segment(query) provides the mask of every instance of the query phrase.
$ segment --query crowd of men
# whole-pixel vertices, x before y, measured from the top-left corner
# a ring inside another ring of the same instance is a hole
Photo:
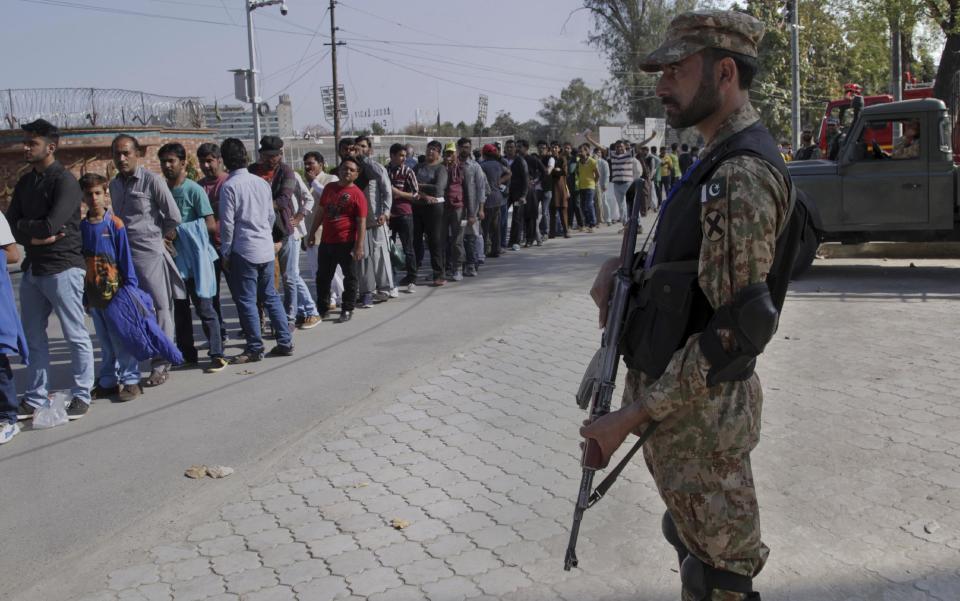
[[[229,366],[294,354],[293,330],[311,330],[326,321],[349,322],[356,310],[415,292],[419,282],[438,287],[478,276],[486,261],[523,247],[541,246],[545,240],[624,221],[636,184],[646,174],[661,195],[696,157],[685,149],[630,148],[623,140],[606,149],[593,142],[576,147],[569,143],[515,140],[474,149],[468,137],[444,144],[433,140],[419,157],[410,146],[392,145],[386,165],[375,160],[372,140],[365,136],[340,140],[337,166],[329,170],[322,154],[309,151],[303,158],[303,175],[282,160],[283,139],[269,135],[261,139],[255,163],[240,139],[199,145],[194,158],[203,176],[195,181],[187,175],[192,160],[182,143],[164,144],[157,152],[161,174],[146,169],[143,148],[134,136],[120,133],[111,143],[115,177],[86,172],[79,180],[55,159],[60,131],[46,120],[23,124],[25,160],[31,168],[17,182],[7,214],[0,217],[0,243],[10,264],[21,260],[18,245],[25,248],[17,312],[12,284],[4,269],[0,281],[0,445],[19,432],[18,423],[49,403],[48,317],[56,313],[71,358],[72,384],[65,410],[71,421],[85,416],[93,399],[132,400],[167,381],[174,366],[199,367],[211,374]],[[236,308],[240,331],[229,333],[220,304],[224,280]],[[25,391],[18,397],[7,355],[19,354],[27,364]],[[202,364],[194,336],[194,312],[201,323],[208,359]],[[103,354],[95,367],[93,345],[84,319],[89,312]],[[230,335],[244,340],[243,352],[228,358],[224,350]],[[316,283],[313,292],[301,274],[301,260]],[[430,276],[425,283],[417,276],[427,256]],[[149,360],[149,375],[141,376],[140,362]],[[276,340],[269,352],[264,346],[265,336]]]

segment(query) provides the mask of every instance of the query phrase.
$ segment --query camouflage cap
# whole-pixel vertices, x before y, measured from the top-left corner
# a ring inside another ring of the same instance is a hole
[[[753,16],[738,11],[703,10],[682,13],[673,19],[668,28],[665,39],[660,46],[641,61],[640,68],[647,72],[661,71],[663,65],[678,62],[699,51],[708,48],[722,49],[752,57],[757,57],[759,44],[764,34],[763,24]]]

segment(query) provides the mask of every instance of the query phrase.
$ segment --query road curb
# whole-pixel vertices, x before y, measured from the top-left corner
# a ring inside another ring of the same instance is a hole
[[[818,258],[892,258],[907,259],[911,258],[926,259],[955,259],[960,258],[960,242],[928,242],[924,243],[910,242],[871,242],[860,244],[826,243],[821,245],[817,253]]]

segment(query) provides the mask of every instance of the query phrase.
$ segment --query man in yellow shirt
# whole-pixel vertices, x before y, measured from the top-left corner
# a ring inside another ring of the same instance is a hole
[[[577,185],[581,206],[584,216],[586,232],[590,234],[597,225],[596,208],[595,204],[597,185],[599,178],[599,172],[597,160],[590,155],[590,144],[582,144],[579,148],[579,159],[577,163]]]
[[[673,157],[668,151],[668,147],[664,146],[660,150],[660,159],[661,163],[660,168],[660,176],[661,184],[665,190],[664,197],[669,194],[673,184]]]

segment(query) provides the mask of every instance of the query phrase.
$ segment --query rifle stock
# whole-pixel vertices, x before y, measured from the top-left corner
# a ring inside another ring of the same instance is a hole
[[[614,277],[613,288],[609,303],[607,317],[601,340],[599,372],[590,403],[590,422],[610,412],[620,356],[618,343],[624,328],[635,267],[635,255],[639,225],[640,204],[645,200],[646,186],[642,186],[643,193],[637,194],[632,205],[620,252],[620,266]],[[602,452],[597,442],[591,438],[584,442],[581,460],[582,474],[574,514],[569,543],[565,554],[564,570],[568,571],[579,564],[575,551],[583,513],[592,504],[593,480],[597,471],[606,467],[609,460],[603,461]]]

